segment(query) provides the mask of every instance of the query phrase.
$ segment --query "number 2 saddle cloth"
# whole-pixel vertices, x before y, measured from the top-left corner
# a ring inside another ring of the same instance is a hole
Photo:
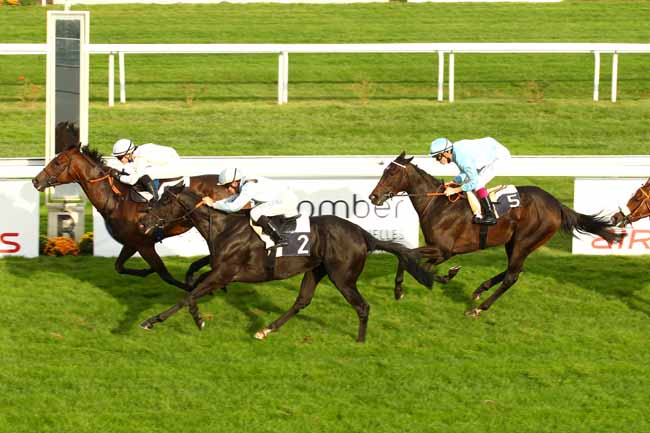
[[[308,215],[300,214],[294,217],[275,216],[270,217],[272,222],[278,227],[281,234],[288,242],[288,246],[279,247],[275,249],[275,257],[306,256],[310,256],[311,238],[311,234],[310,219]],[[262,228],[253,224],[251,219],[250,224],[255,232],[265,244],[267,250],[275,245],[274,241],[265,233],[263,233]]]
[[[509,209],[519,207],[521,202],[520,196],[518,191],[514,185],[500,185],[488,189],[488,192],[490,200],[493,204],[495,211],[495,217],[499,218],[501,216],[506,214],[509,210]]]

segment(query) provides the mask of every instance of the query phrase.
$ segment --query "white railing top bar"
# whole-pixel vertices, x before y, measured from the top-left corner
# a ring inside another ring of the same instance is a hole
[[[433,53],[437,52],[474,53],[591,53],[595,52],[608,53],[650,53],[650,44],[630,43],[503,43],[481,42],[479,43],[363,43],[319,44],[161,44],[89,44],[88,49],[91,54],[108,54],[120,52],[135,54],[151,54],[174,53],[199,54],[210,53],[257,54],[286,52],[295,53]],[[45,55],[47,51],[47,44],[19,43],[0,43],[0,55]]]
[[[118,52],[136,54],[159,54],[166,53],[205,54],[210,53],[257,54],[286,52],[293,53],[430,53],[441,52],[474,53],[589,53],[597,52],[606,53],[650,53],[650,44],[626,43],[502,43],[483,42],[479,43],[365,43],[361,44],[353,43],[327,44],[89,44],[88,49],[91,54],[109,54]]]

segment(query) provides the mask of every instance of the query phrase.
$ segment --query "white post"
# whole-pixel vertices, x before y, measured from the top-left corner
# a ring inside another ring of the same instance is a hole
[[[618,53],[614,51],[612,61],[612,71],[611,94],[611,102],[616,102],[617,98],[617,85],[618,63]]]
[[[594,58],[595,62],[594,69],[594,81],[593,100],[598,102],[599,98],[599,87],[600,65],[600,52],[596,51],[594,51]]]
[[[284,90],[283,92],[284,76],[283,72],[284,66],[283,57],[283,53],[281,52],[278,57],[278,97],[277,101],[278,105],[282,105],[283,103],[283,98]]]
[[[288,52],[283,52],[283,71],[284,75],[283,80],[283,103],[288,103],[288,79],[289,73]]]
[[[119,73],[120,93],[120,103],[124,104],[126,101],[125,78],[125,69],[124,52],[118,52]]]
[[[108,106],[110,107],[114,106],[114,53],[110,53],[108,61]]]
[[[443,90],[444,82],[444,52],[438,50],[438,86],[437,101],[444,101],[444,93],[443,95],[444,89]]]
[[[449,89],[448,94],[449,102],[454,102],[454,53],[452,50],[449,54],[449,79],[448,77],[449,84],[448,82]]]

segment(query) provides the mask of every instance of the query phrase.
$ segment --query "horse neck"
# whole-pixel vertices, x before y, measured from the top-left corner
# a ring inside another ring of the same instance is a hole
[[[97,210],[103,213],[108,208],[109,202],[116,200],[115,193],[112,188],[107,179],[95,182],[90,181],[104,176],[103,171],[98,164],[82,155],[74,162],[74,168],[76,180],[83,190],[89,200]],[[110,207],[112,210],[115,206]]]
[[[426,211],[426,209],[433,205],[431,202],[439,198],[438,196],[428,196],[422,195],[431,192],[440,192],[441,188],[442,182],[430,175],[413,164],[409,164],[406,168],[409,180],[406,192],[414,195],[409,197],[413,206],[418,214],[421,215]]]

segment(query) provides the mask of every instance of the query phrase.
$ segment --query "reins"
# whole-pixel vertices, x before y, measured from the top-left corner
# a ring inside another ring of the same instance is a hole
[[[112,190],[116,195],[121,196],[122,192],[114,185],[114,178],[109,174],[105,175],[95,179],[91,179],[87,181],[92,184],[108,179],[108,182]]]

